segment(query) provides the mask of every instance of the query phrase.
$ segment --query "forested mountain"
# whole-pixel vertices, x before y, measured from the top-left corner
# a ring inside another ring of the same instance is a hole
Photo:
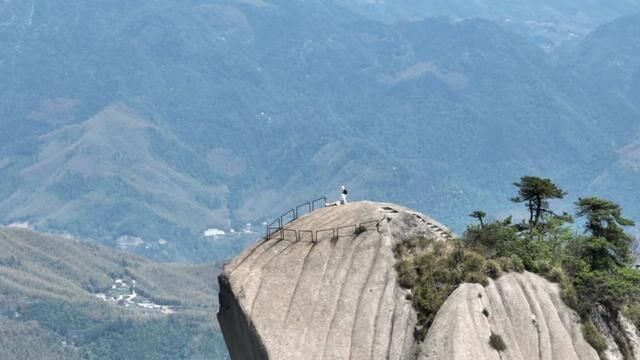
[[[212,266],[194,266],[154,263],[148,260],[73,240],[45,235],[22,229],[0,228],[0,329],[0,358],[5,359],[193,359],[224,358],[226,353],[222,338],[214,318],[216,307],[214,276],[218,270]]]
[[[352,198],[394,201],[425,211],[460,230],[467,214],[478,207],[500,216],[513,180],[526,173],[550,177],[571,193],[585,194],[585,188],[621,203],[632,217],[640,218],[640,206],[622,186],[637,190],[637,142],[640,135],[640,86],[637,17],[627,17],[602,26],[586,37],[550,53],[531,33],[476,14],[433,14],[456,16],[457,20],[420,17],[420,21],[384,23],[373,17],[345,9],[344,3],[271,0],[147,0],[142,2],[30,1],[11,0],[0,4],[0,217],[2,223],[27,222],[39,229],[68,233],[161,259],[209,260],[226,258],[263,232],[261,224],[293,206],[323,194],[334,198],[341,183],[349,186]],[[603,21],[634,10],[635,1],[613,6]],[[226,231],[224,236],[202,238],[208,227]],[[591,14],[600,8],[589,3],[582,11]],[[514,17],[512,21],[525,25],[526,17]]]
[[[561,0],[557,1],[544,0],[540,1],[518,0],[509,1],[489,0],[468,1],[462,0],[439,0],[431,1],[409,0],[387,1],[363,0],[334,0],[336,4],[342,5],[372,18],[388,22],[421,20],[425,18],[442,16],[456,19],[481,18],[498,22],[505,26],[526,36],[537,43],[549,49],[570,41],[574,41],[585,35],[600,25],[629,14],[640,12],[640,3],[634,0],[592,1]]]
[[[579,88],[584,89],[580,95],[584,99],[597,95],[602,101],[591,106],[599,116],[594,118],[602,132],[607,133],[621,132],[615,145],[615,151],[610,157],[607,165],[591,184],[591,191],[603,194],[609,194],[619,199],[627,199],[636,219],[640,218],[635,204],[639,200],[640,188],[640,118],[635,111],[629,114],[619,110],[631,107],[635,109],[640,109],[640,38],[632,35],[640,33],[640,15],[623,18],[601,27],[586,38],[571,56],[564,69],[580,81]],[[618,121],[623,125],[620,128]]]

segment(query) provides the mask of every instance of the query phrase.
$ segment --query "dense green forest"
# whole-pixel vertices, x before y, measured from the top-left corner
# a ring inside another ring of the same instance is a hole
[[[27,230],[0,228],[0,332],[0,358],[8,359],[221,359],[227,354],[216,320],[215,277],[218,270],[212,266],[193,266],[174,264],[159,264],[144,259],[75,240],[44,235]]]

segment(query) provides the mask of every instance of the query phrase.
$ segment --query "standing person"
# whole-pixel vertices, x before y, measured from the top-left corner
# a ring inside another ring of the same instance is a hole
[[[331,206],[335,206],[347,204],[347,196],[348,192],[345,186],[341,186],[341,199],[335,202],[331,203],[325,203],[326,208],[327,207]]]

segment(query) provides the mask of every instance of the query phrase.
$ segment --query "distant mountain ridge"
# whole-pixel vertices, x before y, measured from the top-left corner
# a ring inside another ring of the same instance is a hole
[[[632,17],[615,21],[561,52],[549,54],[528,36],[486,19],[449,20],[444,18],[385,24],[328,2],[155,0],[126,4],[111,0],[94,6],[75,0],[62,9],[52,0],[32,3],[9,1],[2,4],[0,76],[8,85],[0,88],[0,217],[1,223],[29,222],[38,229],[69,233],[113,246],[121,239],[136,238],[132,251],[159,259],[220,260],[235,254],[263,230],[262,225],[280,212],[320,194],[334,198],[341,183],[349,186],[353,199],[389,199],[419,209],[429,204],[430,212],[460,231],[467,213],[480,207],[500,217],[504,199],[512,195],[511,182],[526,173],[550,177],[572,194],[590,192],[620,202],[631,217],[640,218],[640,208],[618,184],[627,183],[634,190],[636,174],[616,165],[621,154],[640,136],[637,60],[637,34]],[[202,236],[209,227],[225,233],[212,239]],[[624,67],[608,64],[608,56],[620,55]]]
[[[425,1],[411,0],[388,1],[354,0],[333,0],[338,4],[346,6],[352,10],[374,18],[390,22],[403,21],[415,21],[431,17],[450,17],[456,19],[481,18],[494,21],[530,37],[540,45],[550,48],[578,39],[603,24],[633,13],[640,13],[640,4],[633,0],[619,0],[607,2],[583,2],[571,0],[533,2],[525,0],[518,0],[506,2],[490,0],[485,0],[470,2],[462,0],[444,1]]]

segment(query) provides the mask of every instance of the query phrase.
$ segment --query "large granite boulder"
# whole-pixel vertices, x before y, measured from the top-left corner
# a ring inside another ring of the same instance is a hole
[[[508,274],[486,287],[475,284],[463,284],[449,298],[438,313],[425,341],[420,343],[414,339],[414,330],[417,316],[411,304],[409,291],[398,286],[393,245],[419,235],[432,237],[447,242],[451,235],[445,226],[422,214],[394,204],[359,202],[339,206],[323,208],[289,223],[269,239],[260,241],[226,265],[220,277],[220,307],[218,318],[232,358],[245,360],[256,359],[484,359],[598,359],[598,355],[582,338],[578,316],[560,301],[558,287],[533,274]],[[488,344],[492,333],[501,335],[508,348],[500,353]]]

